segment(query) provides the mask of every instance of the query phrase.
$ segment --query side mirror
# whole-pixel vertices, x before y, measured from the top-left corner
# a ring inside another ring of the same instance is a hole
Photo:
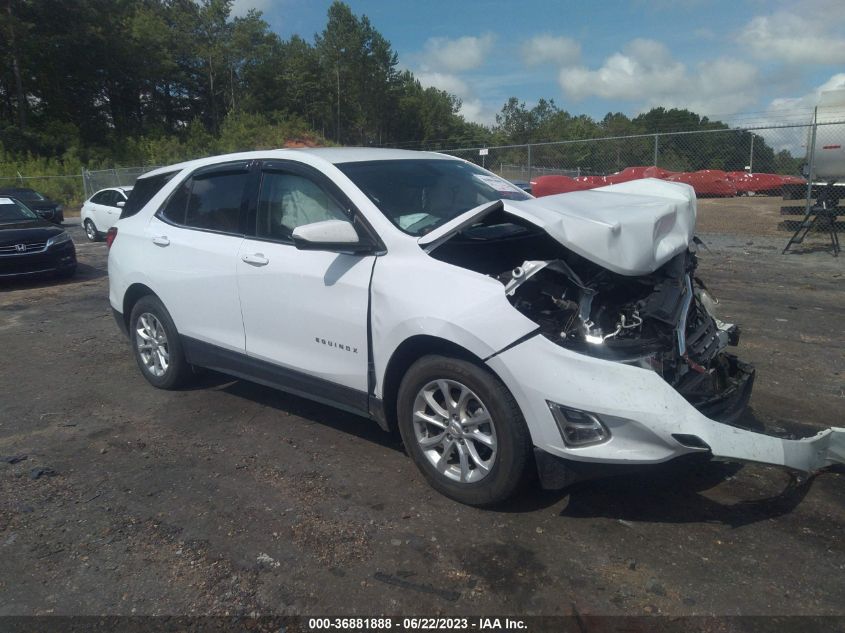
[[[120,201],[116,203],[116,206],[119,208],[123,208],[125,205],[125,201]]]
[[[292,237],[295,247],[301,250],[312,250],[346,252],[366,252],[372,250],[370,244],[362,243],[358,234],[352,223],[340,220],[327,220],[299,226],[293,230]]]

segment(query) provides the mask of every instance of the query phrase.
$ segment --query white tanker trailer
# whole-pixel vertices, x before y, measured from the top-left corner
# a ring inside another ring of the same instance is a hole
[[[813,138],[813,128],[809,129],[807,165],[812,168],[813,173],[809,175],[818,183],[831,184],[845,181],[845,89],[822,92],[815,113],[815,138]]]
[[[822,92],[814,113],[813,124],[807,131],[807,157],[803,171],[805,177],[812,181],[812,185],[788,185],[784,187],[784,198],[796,200],[804,198],[807,202],[801,207],[782,206],[781,213],[786,215],[801,214],[805,216],[803,220],[784,223],[785,227],[796,231],[785,247],[784,253],[794,244],[800,244],[811,230],[819,230],[829,234],[834,255],[838,254],[840,248],[837,232],[842,229],[840,217],[845,215],[845,209],[840,204],[840,200],[845,198],[845,89]]]

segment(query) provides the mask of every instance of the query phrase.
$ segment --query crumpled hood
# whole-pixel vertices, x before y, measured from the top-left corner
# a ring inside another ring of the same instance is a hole
[[[460,215],[417,240],[427,252],[431,252],[458,232],[479,221],[486,215],[502,208],[507,213],[538,226],[571,251],[615,273],[630,276],[650,274],[676,255],[684,251],[693,239],[696,219],[696,200],[693,188],[687,184],[648,178],[588,190],[573,192],[522,201],[506,200],[485,203]]]
[[[693,188],[689,185],[655,179],[641,179],[589,190],[573,192],[522,201],[503,200],[506,212],[530,222],[546,231],[549,235],[572,251],[613,272],[629,276],[649,274],[686,249],[694,235],[696,216],[696,200]]]

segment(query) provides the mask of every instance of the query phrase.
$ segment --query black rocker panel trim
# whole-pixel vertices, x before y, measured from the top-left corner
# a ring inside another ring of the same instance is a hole
[[[364,417],[371,417],[369,411],[370,399],[366,391],[361,391],[293,370],[259,359],[186,336],[180,336],[187,361],[191,364],[207,368],[274,388],[339,408]]]

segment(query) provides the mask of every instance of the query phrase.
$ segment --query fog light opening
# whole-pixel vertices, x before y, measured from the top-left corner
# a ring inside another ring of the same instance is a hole
[[[602,443],[608,441],[611,435],[609,429],[602,423],[597,414],[560,405],[552,402],[547,402],[555,420],[562,438],[567,447],[580,447]]]
[[[672,434],[672,436],[677,442],[686,447],[702,450],[710,450],[710,447],[698,436],[687,434]]]

